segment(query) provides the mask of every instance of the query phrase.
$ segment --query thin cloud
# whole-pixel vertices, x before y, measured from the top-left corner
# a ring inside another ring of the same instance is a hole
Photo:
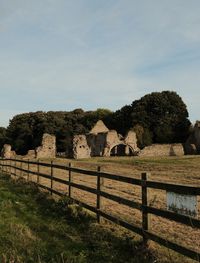
[[[69,110],[75,108],[94,109],[98,107],[105,107],[115,110],[152,91],[159,91],[168,89],[177,91],[188,105],[191,119],[194,120],[197,116],[198,98],[200,99],[198,88],[200,81],[198,74],[200,67],[199,59],[200,55],[199,47],[200,43],[200,2],[196,0],[178,0],[160,1],[112,0],[92,1],[88,0],[66,1],[62,0],[26,1],[3,0],[3,6],[0,12],[0,28],[6,28],[0,43],[0,81],[1,93],[0,102],[2,111],[4,115],[2,125],[7,125],[4,120],[10,118],[8,111],[18,112],[38,110]]]

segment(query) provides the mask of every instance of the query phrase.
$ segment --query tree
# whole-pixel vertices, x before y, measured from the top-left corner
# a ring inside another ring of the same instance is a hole
[[[64,111],[58,111],[56,112],[52,111],[46,112],[40,111],[21,114],[14,116],[12,120],[11,120],[7,129],[6,136],[8,136],[8,139],[14,150],[19,154],[26,154],[29,149],[34,149],[41,144],[42,136],[45,133],[53,134],[56,136],[57,150],[59,152],[63,152],[68,150],[72,148],[72,139],[75,134],[84,134],[88,132],[96,122],[98,119],[102,119],[111,114],[111,111],[104,109],[98,109],[95,111],[89,111],[85,112],[81,109],[76,109],[70,112]]]
[[[139,148],[144,148],[144,147],[152,144],[152,135],[150,131],[146,128],[143,128],[141,125],[137,124],[131,129],[136,133],[137,139],[137,143]]]
[[[28,151],[26,150],[32,149],[33,139],[32,129],[31,124],[32,119],[31,118],[31,113],[27,113],[29,114],[22,114],[14,116],[9,125],[7,129],[7,135],[9,143],[11,144],[13,149],[15,150],[20,154],[24,154]]]
[[[92,129],[92,128],[98,120],[103,120],[107,125],[107,121],[109,123],[108,117],[112,115],[112,111],[108,110],[110,109],[99,108],[98,109],[94,111],[89,111],[87,113],[86,111],[84,116],[81,120],[81,122],[83,125],[88,131]]]
[[[131,112],[132,114],[132,109],[130,105],[125,105],[119,110],[107,116],[107,118],[105,118],[105,123],[109,129],[114,129],[118,131],[119,133],[124,135],[126,134],[128,130],[129,130],[133,127],[132,123],[133,124],[130,120]]]
[[[154,92],[150,94],[144,95],[141,99],[134,101],[131,105],[123,107],[123,108],[115,113],[115,122],[122,124],[118,129],[124,132],[138,124],[142,126],[146,131],[149,135],[147,136],[152,136],[152,142],[157,143],[163,143],[184,142],[187,138],[190,125],[190,121],[188,119],[188,113],[187,108],[181,97],[175,92],[171,91],[164,91],[162,92]]]
[[[146,95],[140,99],[135,101],[130,105],[126,105],[114,113],[107,109],[100,108],[95,111],[85,111],[81,109],[76,109],[72,111],[52,111],[46,112],[40,111],[21,114],[14,116],[10,122],[7,130],[0,129],[0,144],[2,147],[4,143],[10,143],[15,151],[19,154],[26,154],[27,150],[34,149],[40,145],[43,133],[55,134],[57,143],[57,151],[62,152],[72,148],[72,139],[75,134],[84,134],[90,131],[90,130],[99,119],[103,120],[109,129],[115,129],[120,133],[124,135],[133,127],[138,137],[139,146],[143,147],[152,143],[161,143],[184,142],[188,136],[190,123],[186,106],[179,95],[171,91],[164,91],[162,92],[156,92]]]
[[[6,134],[6,128],[2,127],[0,127],[0,148],[1,150],[3,146],[6,142],[7,143],[8,140]]]

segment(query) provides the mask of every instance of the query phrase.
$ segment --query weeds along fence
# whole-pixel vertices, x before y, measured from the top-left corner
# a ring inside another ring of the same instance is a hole
[[[140,179],[106,173],[101,171],[100,167],[95,171],[88,170],[72,167],[70,163],[67,166],[55,164],[53,162],[49,163],[34,161],[15,159],[0,159],[0,168],[2,172],[15,176],[26,176],[26,179],[30,181],[34,181],[37,185],[53,194],[60,196],[65,196],[67,194],[74,202],[95,213],[99,224],[101,217],[113,222],[142,236],[144,245],[147,246],[149,239],[161,245],[173,250],[194,260],[200,262],[200,252],[196,251],[172,241],[164,238],[150,230],[149,215],[153,215],[191,227],[196,230],[200,229],[200,220],[193,217],[177,213],[164,209],[154,207],[149,204],[148,193],[148,189],[156,189],[184,194],[195,195],[200,196],[200,187],[196,187],[159,182],[153,181],[149,181],[146,173],[142,173]],[[139,210],[141,213],[141,226],[127,222],[126,220],[121,219],[106,212],[101,209],[101,201],[103,197],[128,207]],[[102,179],[106,179],[140,187],[141,191],[141,202],[137,202],[102,190]],[[96,205],[90,205],[85,202],[75,199],[72,195],[72,189],[76,189],[91,193],[95,196],[95,201]],[[96,187],[87,186],[73,181],[73,175],[74,173],[93,177],[96,182]],[[53,187],[55,182],[65,186],[68,188],[66,192],[59,191]],[[60,170],[64,175],[65,173],[64,179],[54,175],[54,170],[56,169]],[[47,179],[49,182],[48,186],[41,183],[41,178]],[[41,172],[42,167],[48,168],[48,172]],[[34,169],[29,168],[34,166]]]

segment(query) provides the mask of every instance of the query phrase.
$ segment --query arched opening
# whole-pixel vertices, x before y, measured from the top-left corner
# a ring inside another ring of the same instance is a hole
[[[133,155],[133,152],[130,146],[123,144],[117,144],[119,145],[115,145],[110,151],[110,156],[129,156]]]

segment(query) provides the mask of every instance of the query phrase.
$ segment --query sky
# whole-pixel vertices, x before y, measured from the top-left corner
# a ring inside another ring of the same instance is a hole
[[[69,111],[80,107],[86,110],[94,110],[98,108],[107,108],[114,111],[151,92],[167,90],[175,91],[180,95],[187,106],[189,117],[192,122],[200,118],[199,108],[200,92],[200,0],[73,0],[0,0],[0,126],[7,126],[14,115],[26,112],[60,110]]]

